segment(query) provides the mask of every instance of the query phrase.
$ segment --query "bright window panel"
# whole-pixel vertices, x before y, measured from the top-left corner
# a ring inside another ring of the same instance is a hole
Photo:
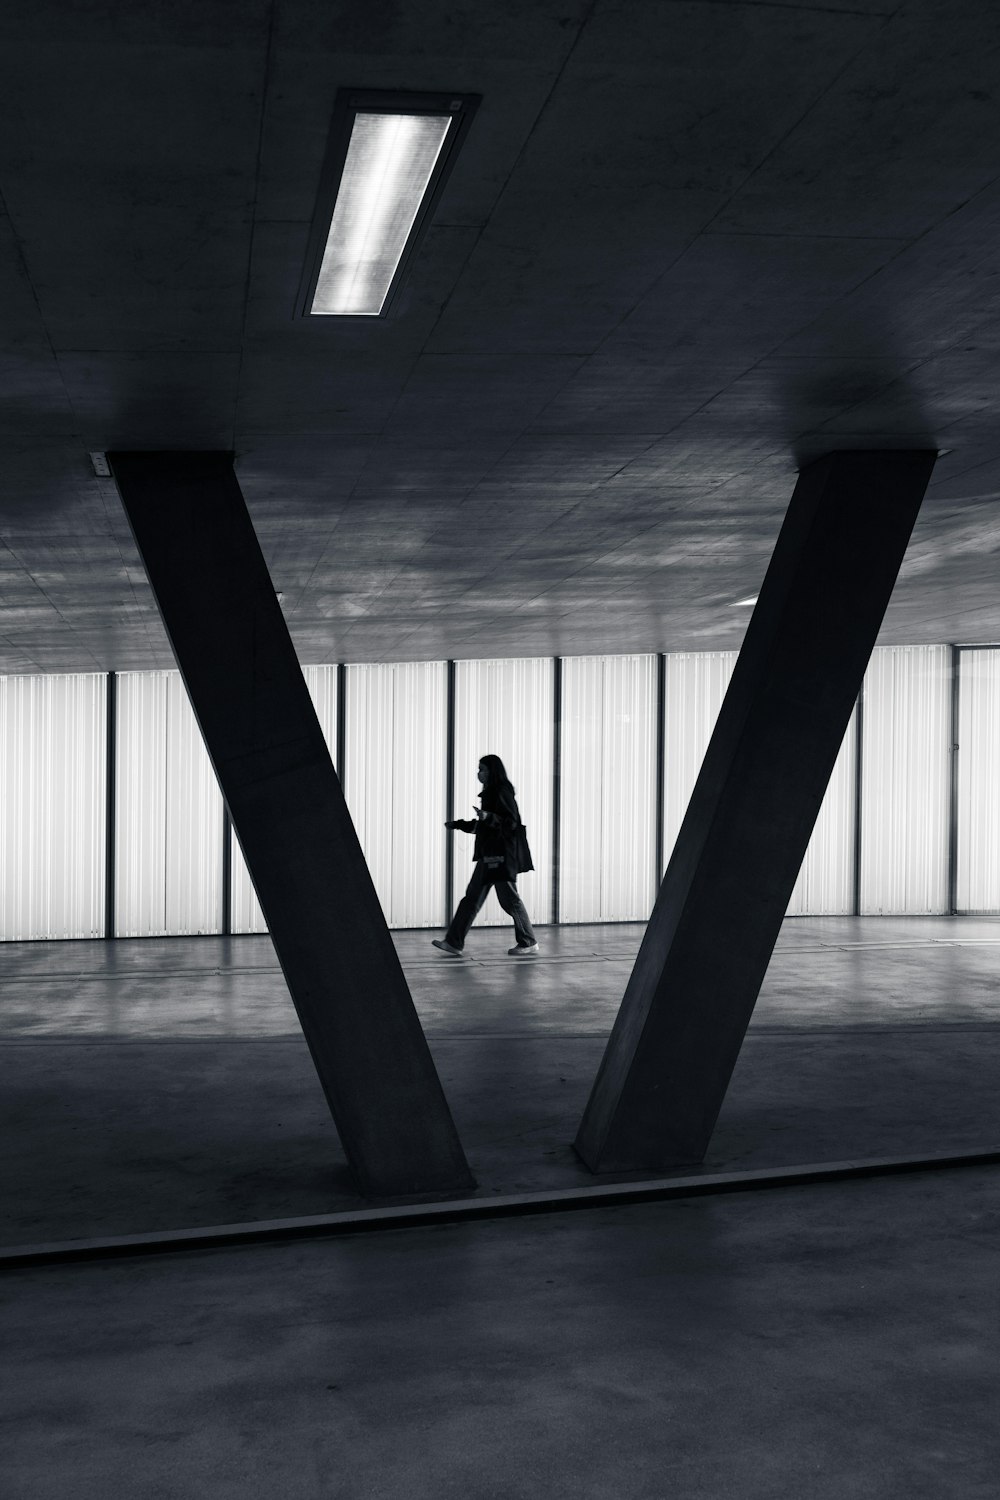
[[[567,657],[563,663],[560,832],[560,920],[574,922],[648,919],[655,894],[655,822],[656,656]]]
[[[120,673],[117,682],[116,845],[116,935],[123,936],[217,933],[222,929],[222,798],[179,672]]]
[[[737,660],[737,652],[670,653],[665,660],[664,842],[664,863],[667,865]],[[856,728],[852,714],[788,908],[788,915],[846,914],[853,910]]]
[[[957,875],[956,906],[961,912],[997,914],[1000,910],[1000,649],[962,649],[959,654],[959,696],[957,812]]]
[[[105,928],[106,794],[106,679],[104,674],[53,674],[0,677],[0,937],[6,940],[82,938],[103,937]]]
[[[444,922],[446,727],[446,666],[445,662],[348,666],[344,782],[347,801],[388,925],[397,928],[435,926]]]
[[[230,884],[231,894],[230,929],[233,934],[266,933],[268,929],[235,832],[231,829],[231,875]],[[307,666],[302,669],[331,757],[335,760],[337,740],[337,666]]]
[[[311,310],[315,314],[379,315],[453,117],[375,113],[356,114]]]
[[[848,725],[786,913],[790,916],[852,914],[854,899],[854,858],[856,823],[855,809],[856,783],[857,729],[855,707]]]
[[[664,782],[663,789],[664,823],[663,845],[664,869],[668,863],[737,660],[737,651],[724,652],[672,653],[665,657],[664,744]]]
[[[864,684],[863,713],[861,908],[863,914],[936,914],[947,910],[948,764],[950,701],[949,649],[941,646],[876,648]]]
[[[500,755],[514,786],[536,869],[518,877],[518,890],[534,924],[551,921],[554,666],[551,659],[459,661],[455,670],[455,783],[452,796],[456,817],[469,818],[477,806],[481,788],[476,775],[479,758],[488,753]],[[454,839],[455,900],[459,900],[472,873],[472,836],[456,832]],[[492,892],[477,918],[477,925],[511,925]]]

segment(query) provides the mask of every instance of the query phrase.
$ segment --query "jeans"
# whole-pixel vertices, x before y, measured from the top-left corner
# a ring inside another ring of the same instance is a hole
[[[518,946],[529,946],[537,941],[526,910],[518,894],[515,881],[509,880],[500,866],[494,871],[482,861],[478,861],[465,894],[459,903],[445,937],[455,949],[462,950],[467,933],[488,895],[490,887],[494,887],[501,907],[512,918]]]

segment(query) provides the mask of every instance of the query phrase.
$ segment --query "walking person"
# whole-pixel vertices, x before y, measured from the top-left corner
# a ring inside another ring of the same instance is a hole
[[[538,953],[538,944],[526,910],[516,888],[517,874],[534,869],[525,832],[515,798],[514,790],[501,759],[488,753],[479,760],[478,777],[483,787],[475,820],[451,820],[445,827],[475,834],[473,857],[475,868],[467,889],[457,908],[444,938],[432,940],[434,946],[451,956],[461,956],[468,931],[493,887],[501,906],[513,920],[516,943],[508,952],[510,956],[521,958]]]

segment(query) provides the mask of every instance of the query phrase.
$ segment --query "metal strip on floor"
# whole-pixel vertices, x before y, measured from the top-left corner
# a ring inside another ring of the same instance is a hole
[[[414,1203],[295,1218],[246,1222],[151,1233],[0,1248],[0,1270],[51,1266],[69,1263],[335,1237],[383,1231],[640,1204],[679,1199],[995,1164],[1000,1162],[1000,1146],[963,1152],[834,1162],[730,1173],[712,1173],[589,1186],[556,1191]]]

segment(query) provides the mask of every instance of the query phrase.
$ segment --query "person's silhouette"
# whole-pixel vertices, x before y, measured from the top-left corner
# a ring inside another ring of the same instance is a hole
[[[513,920],[516,943],[508,952],[515,957],[531,956],[538,952],[538,944],[526,910],[516,888],[517,874],[533,869],[525,831],[514,795],[514,790],[501,759],[488,753],[479,760],[478,777],[483,787],[475,820],[456,819],[446,823],[446,827],[475,834],[473,857],[475,867],[466,892],[460,901],[444,938],[433,940],[433,945],[444,953],[457,957],[462,955],[466,936],[491,887],[495,890],[501,906]]]

